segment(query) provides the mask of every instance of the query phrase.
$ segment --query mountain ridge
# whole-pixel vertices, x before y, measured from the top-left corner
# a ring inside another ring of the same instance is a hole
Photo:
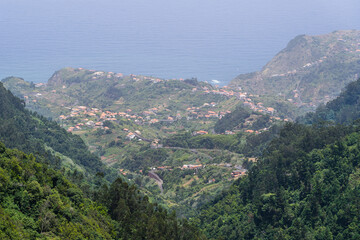
[[[269,96],[273,96],[293,104],[299,108],[303,108],[303,113],[309,110],[313,110],[321,103],[325,103],[337,96],[345,85],[350,82],[356,80],[360,72],[360,31],[356,30],[343,30],[334,32],[327,34],[314,36],[300,35],[291,40],[283,50],[282,50],[259,71],[251,73],[239,75],[230,82],[229,86],[236,87],[240,87],[249,93]]]

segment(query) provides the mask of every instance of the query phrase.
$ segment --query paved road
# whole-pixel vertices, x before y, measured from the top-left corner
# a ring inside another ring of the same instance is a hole
[[[153,171],[149,171],[148,176],[149,174],[149,177],[154,179],[157,183],[161,192],[161,194],[163,193],[163,189],[162,184],[163,186],[163,180]]]

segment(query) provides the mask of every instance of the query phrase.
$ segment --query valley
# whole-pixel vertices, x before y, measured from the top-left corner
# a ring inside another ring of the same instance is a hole
[[[237,138],[243,143],[248,135],[259,134],[267,130],[270,125],[281,121],[274,108],[266,107],[253,96],[242,91],[238,88],[218,87],[193,79],[167,80],[151,77],[119,74],[82,69],[65,68],[56,72],[47,83],[33,84],[15,77],[2,80],[3,84],[23,99],[28,109],[40,112],[56,121],[69,132],[81,136],[91,151],[100,157],[102,162],[136,184],[148,194],[150,198],[176,210],[179,215],[188,217],[196,212],[194,206],[200,206],[211,200],[240,176],[245,175],[246,171],[242,165],[247,158],[243,154],[224,145],[221,141],[229,142],[231,138]],[[246,108],[247,115],[239,127],[236,123],[232,129],[220,130],[221,134],[215,133],[214,126],[222,118],[236,109],[240,104]],[[178,135],[187,134],[200,141],[196,145],[180,146],[167,141]],[[157,186],[159,182],[151,178],[151,172],[159,174],[164,182],[162,192]],[[214,144],[206,145],[210,141],[220,142],[219,146],[214,148]],[[263,123],[255,125],[261,118]],[[188,168],[184,166],[199,166]]]
[[[32,163],[27,168],[50,166],[63,175],[65,185],[58,183],[46,172],[46,180],[37,175],[33,185],[15,189],[18,195],[11,198],[11,187],[6,189],[4,201],[8,201],[6,216],[11,219],[9,209],[21,209],[27,213],[26,218],[33,219],[39,214],[43,217],[61,215],[62,223],[40,221],[41,231],[56,233],[65,237],[71,235],[71,220],[76,219],[69,211],[96,224],[104,218],[106,230],[100,231],[91,225],[91,238],[97,235],[110,239],[116,236],[125,239],[132,236],[134,229],[141,229],[136,236],[149,236],[155,228],[171,237],[179,229],[186,229],[182,239],[224,238],[228,239],[255,238],[281,239],[296,235],[299,240],[310,234],[314,237],[329,236],[329,227],[318,229],[317,225],[334,225],[333,234],[349,236],[349,224],[356,224],[356,219],[352,218],[339,222],[335,219],[345,219],[344,212],[351,216],[357,216],[343,205],[346,198],[353,206],[358,199],[358,153],[359,81],[354,81],[358,76],[360,35],[358,31],[339,31],[320,36],[297,36],[259,72],[240,75],[227,86],[221,87],[192,79],[163,79],[151,76],[142,76],[67,67],[56,71],[47,82],[33,84],[17,77],[9,77],[1,80],[0,139],[6,146],[0,145],[0,158],[18,164],[11,156],[18,156]],[[44,191],[36,197],[41,200],[41,212],[25,211],[18,196],[26,199],[26,194]],[[88,209],[98,203],[107,208],[107,213],[99,207],[94,213],[95,217],[82,209],[79,198],[85,198]],[[62,201],[67,205],[60,210],[48,207],[53,196],[60,193]],[[35,231],[31,232],[27,226],[16,230],[30,236],[41,236]],[[161,230],[161,217],[172,224],[169,231]],[[75,228],[85,239],[88,235],[80,226],[84,221],[79,221]],[[326,222],[327,217],[310,216],[311,210],[328,217],[332,223]],[[327,193],[332,191],[343,194],[338,198]],[[331,212],[332,206],[340,208],[342,212]],[[9,175],[0,179],[8,184]],[[36,166],[33,154],[42,165]],[[5,149],[16,148],[25,153]],[[4,165],[12,171],[20,171]],[[17,210],[16,214],[23,217],[21,212]],[[48,189],[51,184],[56,190]]]

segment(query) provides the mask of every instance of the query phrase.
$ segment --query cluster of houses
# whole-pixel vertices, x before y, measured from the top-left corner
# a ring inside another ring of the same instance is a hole
[[[217,106],[217,102],[204,103],[201,107],[188,107],[185,112],[179,112],[169,115],[170,109],[161,109],[154,107],[138,113],[133,113],[131,108],[120,112],[110,111],[106,111],[96,108],[92,108],[85,106],[76,106],[70,109],[70,113],[67,115],[61,115],[59,118],[63,126],[66,126],[69,132],[92,128],[98,128],[107,129],[104,125],[104,121],[117,121],[121,119],[128,119],[140,125],[145,124],[155,124],[161,122],[167,122],[171,123],[182,118],[189,120],[195,119],[204,120],[213,120],[220,119],[232,111],[226,110],[217,111],[215,110],[209,109]],[[212,89],[207,86],[197,86],[192,89],[193,92],[198,91],[204,94],[214,94],[223,95],[229,97],[235,97],[244,101],[244,104],[256,111],[273,114],[276,111],[272,108],[267,108],[260,104],[254,104],[246,92],[242,92],[241,88],[235,89],[231,89],[227,87]],[[91,70],[86,70],[91,72],[91,78],[124,78],[123,74],[119,73],[107,72]],[[134,75],[132,74],[126,77],[134,81],[139,81],[148,80],[155,83],[167,81],[159,78]],[[86,71],[81,68],[77,68],[78,71]],[[37,97],[41,97],[41,93],[39,93]],[[29,100],[28,95],[25,100]],[[183,81],[185,79],[178,79]]]
[[[70,114],[58,116],[60,121],[63,125],[69,125],[77,121],[76,125],[68,126],[68,131],[70,132],[84,129],[85,128],[107,128],[103,126],[104,121],[111,121],[115,122],[121,119],[127,119],[139,125],[148,124],[154,124],[160,122],[167,122],[171,123],[182,118],[183,116],[187,116],[187,120],[204,118],[207,119],[214,118],[218,119],[231,112],[232,111],[227,111],[216,113],[215,111],[211,111],[207,109],[203,112],[202,108],[216,106],[216,102],[206,103],[201,107],[189,107],[183,115],[179,112],[172,116],[163,113],[171,110],[165,109],[161,109],[154,107],[139,113],[133,113],[132,108],[122,112],[117,112],[106,110],[106,111],[96,108],[91,108],[84,106],[77,106],[70,108]]]
[[[119,116],[119,113],[108,111],[103,111],[97,108],[89,108],[85,106],[79,106],[72,108],[70,114],[65,116],[60,114],[59,119],[62,125],[66,124],[64,123],[70,124],[76,121],[78,122],[73,126],[69,126],[67,130],[70,132],[87,128],[100,128],[105,130],[110,129],[104,125],[104,121],[117,121],[117,116]]]
[[[203,130],[198,130],[200,131],[194,131],[192,134],[193,136],[202,135],[208,134],[208,132]]]
[[[262,102],[255,103],[250,99],[252,98],[245,98],[243,104],[252,110],[257,112],[264,113],[272,115],[274,115],[275,111],[275,109],[271,107],[265,107]],[[279,120],[280,120],[280,118],[276,118]]]
[[[210,94],[223,95],[229,97],[234,97],[232,96],[239,98],[245,97],[245,95],[240,92],[235,92],[232,90],[227,90],[226,86],[225,88],[210,90],[205,90],[204,93]]]
[[[177,167],[180,168],[182,170],[198,170],[204,168],[205,166],[201,164],[186,164],[188,165],[184,165],[181,167]],[[169,166],[159,166],[158,167],[154,167],[150,168],[153,170],[166,171],[172,171],[173,169],[173,167]]]
[[[245,176],[247,174],[247,170],[245,169],[241,169],[243,170],[236,170],[232,171],[231,176],[231,177],[236,179],[242,176]]]
[[[126,139],[131,140],[137,137],[137,136],[141,136],[141,132],[139,130],[135,130],[134,132],[129,131],[129,130],[125,128],[123,129],[126,133],[127,131]]]
[[[356,40],[359,42],[354,42],[349,45],[352,45],[348,48],[345,48],[345,51],[352,53],[360,53],[360,39]],[[338,38],[337,40],[343,42],[347,42],[347,40],[342,38]]]
[[[213,111],[207,109],[203,110],[204,107],[209,107],[209,106],[213,107],[216,106],[216,103],[210,103],[212,104],[207,103],[203,103],[205,104],[201,107],[190,107],[186,109],[187,115],[187,120],[196,119],[220,119],[228,113],[231,113],[231,111],[221,111],[217,112]]]
[[[258,103],[254,103],[251,97],[255,97],[252,95],[241,91],[241,87],[240,89],[239,87],[237,92],[235,89],[230,89],[228,86],[224,86],[224,87],[220,89],[210,90],[205,87],[204,88],[204,93],[212,94],[216,94],[223,95],[229,97],[235,97],[238,99],[243,101],[244,105],[255,111],[272,115],[274,115],[275,111],[275,109],[271,107],[265,107],[262,102]],[[224,115],[229,112],[220,112],[218,117],[220,118],[224,116]]]
[[[114,78],[114,77],[117,78],[122,78],[123,76],[123,74],[121,73],[105,72],[101,71],[89,70],[87,71],[92,72],[92,79],[97,79],[99,77]],[[78,68],[79,71],[83,70],[83,68]]]
[[[130,109],[128,109],[124,112],[103,111],[97,108],[89,108],[85,106],[77,106],[72,108],[70,114],[64,115],[59,116],[59,119],[62,124],[72,124],[72,122],[77,121],[77,123],[73,126],[68,126],[68,131],[70,132],[87,128],[101,128],[105,130],[109,128],[103,126],[105,121],[115,122],[121,119],[125,119],[133,121],[140,125],[145,123],[152,124],[159,122],[160,121],[152,116],[156,116],[156,112],[151,110],[152,111],[145,111],[139,115],[131,112],[133,111]],[[173,120],[172,118],[169,120]]]
[[[256,103],[254,103],[251,97],[255,97],[251,94],[246,93],[248,92],[242,92],[240,87],[238,92],[232,89],[228,91],[229,87],[225,85],[222,89],[210,90],[206,90],[203,92],[208,93],[224,95],[230,97],[235,97],[238,99],[243,101],[244,105],[255,111],[263,113],[271,114],[272,116],[275,112],[275,109],[271,107],[265,107],[262,102]]]
[[[229,97],[235,97],[238,99],[243,99],[247,98],[247,93],[241,91],[241,88],[236,89],[225,86],[221,88],[220,89],[217,85],[216,87],[215,85],[216,89],[210,89],[206,86],[201,86],[203,87],[194,87],[191,92],[195,92],[200,91],[205,94],[210,94],[221,95]]]
[[[78,131],[86,129],[96,129],[98,128],[108,130],[109,128],[103,125],[105,121],[116,122],[123,118],[129,120],[139,125],[148,124],[154,124],[160,122],[167,122],[171,123],[183,117],[179,112],[174,116],[168,116],[163,119],[158,119],[159,115],[159,112],[164,111],[154,107],[142,112],[139,114],[133,113],[132,109],[128,109],[123,112],[117,112],[106,110],[106,111],[96,108],[91,108],[84,106],[77,106],[70,109],[70,113],[67,115],[63,115],[59,116],[60,123],[64,126],[66,125],[69,132]],[[220,119],[232,111],[223,111],[217,112],[209,110],[208,107],[216,106],[215,102],[207,103],[200,107],[188,107],[184,116],[187,116],[187,120],[194,119],[212,119],[210,118]],[[261,109],[266,109],[266,113],[274,113],[274,109],[269,107],[267,108],[263,107],[262,103],[252,104],[254,103],[245,101],[245,105],[256,111],[265,112]],[[208,132],[203,130],[193,132],[192,136],[209,134]],[[137,136],[133,133],[129,132],[126,137],[126,138],[131,140]],[[229,135],[236,134],[232,131],[226,131],[225,134]],[[280,118],[273,116],[270,117],[275,120],[280,120]],[[250,133],[255,132],[251,130],[246,131]]]

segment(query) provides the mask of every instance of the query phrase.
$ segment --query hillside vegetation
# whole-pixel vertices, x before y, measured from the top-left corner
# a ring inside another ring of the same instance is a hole
[[[27,155],[17,150],[12,150],[5,148],[4,144],[0,143],[0,237],[2,239],[42,239],[57,238],[66,239],[113,239],[115,236],[116,222],[111,219],[104,207],[86,198],[80,189],[64,177],[62,173],[56,171],[43,164],[36,162],[34,155]]]
[[[266,151],[267,153],[249,173],[249,176],[239,180],[226,192],[214,202],[205,207],[199,218],[199,226],[204,229],[209,237],[217,238],[226,236],[226,239],[252,239],[256,238],[285,239],[356,239],[360,234],[359,229],[353,226],[358,226],[357,217],[360,211],[358,207],[359,191],[357,178],[359,166],[359,137],[358,128],[334,127],[319,128],[288,124],[282,131],[279,138],[273,141]]]
[[[79,136],[68,133],[55,122],[50,121],[36,113],[33,113],[25,109],[25,103],[18,98],[12,95],[12,93],[4,88],[0,82],[0,139],[7,147],[19,149],[28,153],[38,153],[37,156],[46,156],[46,160],[56,168],[67,167],[84,171],[94,174],[98,172],[105,172],[104,166],[98,157],[90,153],[87,147]],[[59,156],[62,155],[70,159],[66,164]],[[55,154],[56,151],[60,155]]]
[[[195,228],[188,224],[186,220],[181,221],[177,220],[175,213],[171,214],[156,204],[149,203],[147,197],[140,194],[136,188],[118,179],[109,187],[104,186],[95,193],[97,202],[92,201],[84,196],[83,192],[75,185],[65,178],[62,173],[54,170],[44,164],[38,163],[32,154],[27,155],[22,152],[5,148],[4,144],[0,143],[0,235],[1,239],[145,239],[204,239]]]
[[[98,157],[89,152],[86,146],[80,137],[67,132],[55,123],[29,111],[24,108],[24,102],[14,96],[0,84],[0,139],[13,148],[21,149],[27,153],[7,148],[0,142],[0,239],[204,239],[197,229],[184,220],[178,220],[175,213],[170,213],[162,207],[155,203],[150,203],[147,196],[142,193],[132,184],[118,178],[109,185],[107,181],[101,178],[114,179],[117,175],[103,164]],[[67,179],[66,175],[71,177],[71,181]],[[80,188],[75,183],[81,184]]]
[[[342,124],[350,124],[354,121],[360,118],[360,79],[351,83],[346,86],[345,90],[341,93],[339,97],[329,102],[325,105],[320,106],[315,112],[308,113],[304,117],[300,117],[297,121],[308,124],[315,124],[323,122],[326,122]]]

